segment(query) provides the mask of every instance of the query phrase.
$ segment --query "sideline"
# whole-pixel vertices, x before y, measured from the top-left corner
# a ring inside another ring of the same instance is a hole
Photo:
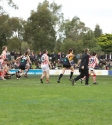
[[[98,75],[112,75],[112,70],[95,70],[97,76]],[[28,74],[37,75],[41,75],[42,74],[42,70],[40,69],[30,69],[28,73]],[[59,75],[62,71],[63,70],[59,70],[55,69],[56,70],[50,70],[50,75]],[[72,70],[66,70],[64,75],[69,75],[71,71]],[[15,73],[18,69],[12,69],[11,68],[10,73]],[[74,75],[79,75],[79,70],[75,70],[74,73]]]

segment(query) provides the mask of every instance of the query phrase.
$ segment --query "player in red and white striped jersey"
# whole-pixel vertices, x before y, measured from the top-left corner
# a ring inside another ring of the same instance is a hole
[[[41,65],[42,71],[42,75],[40,79],[40,82],[43,83],[43,78],[46,77],[46,83],[50,83],[49,78],[49,65],[51,68],[51,66],[48,55],[47,56],[48,52],[49,51],[45,50],[44,49],[43,54],[41,58]]]
[[[96,52],[93,52],[91,56],[90,54],[89,61],[89,75],[92,75],[93,83],[93,84],[97,84],[96,79],[95,66],[98,65],[99,62],[97,56]],[[86,77],[87,76],[85,76],[81,79],[81,84],[82,82]]]
[[[97,84],[96,79],[95,66],[98,65],[99,62],[97,56],[96,52],[94,52],[93,52],[91,57],[90,55],[89,62],[89,74],[92,75],[93,80],[93,84]]]

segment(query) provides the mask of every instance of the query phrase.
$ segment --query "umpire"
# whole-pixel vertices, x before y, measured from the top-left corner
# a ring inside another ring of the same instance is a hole
[[[89,58],[90,52],[88,48],[86,48],[83,55],[82,56],[82,57],[79,68],[80,75],[73,79],[72,82],[72,84],[73,86],[75,82],[80,79],[84,77],[85,76],[86,76],[85,83],[85,85],[89,85],[88,80],[89,82],[89,71],[88,73],[89,69],[88,65],[89,63]]]

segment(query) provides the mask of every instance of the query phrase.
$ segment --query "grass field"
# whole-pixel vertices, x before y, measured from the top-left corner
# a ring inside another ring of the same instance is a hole
[[[39,78],[41,76],[29,76],[29,78],[21,78],[21,80],[16,80],[15,77],[9,80],[4,81],[0,80],[0,125],[112,125],[112,77],[110,76],[99,76],[97,77],[98,85],[94,85],[93,86],[91,76],[90,79],[90,86],[85,86],[84,83],[82,84],[78,80],[76,85],[72,86],[70,81],[68,80],[68,76],[64,76],[61,81],[61,83],[56,82],[58,77],[56,76],[51,76],[51,83],[49,84],[45,84],[47,83],[42,84],[40,83]]]

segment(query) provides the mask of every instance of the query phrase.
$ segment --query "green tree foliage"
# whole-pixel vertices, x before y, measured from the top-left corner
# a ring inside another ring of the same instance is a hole
[[[83,37],[83,46],[87,48],[87,47],[90,48],[94,48],[92,47],[96,46],[96,42],[97,42],[95,38],[94,33],[92,30],[89,30]]]
[[[0,18],[0,51],[3,45],[5,45],[10,46],[10,42],[8,42],[6,42],[10,39],[10,41],[12,41],[11,40],[13,37],[17,37],[20,41],[22,41],[24,32],[24,23],[26,22],[21,19],[15,17],[11,18],[7,15],[1,15]],[[14,46],[17,47],[15,49],[19,47]],[[12,47],[13,49],[13,46]]]
[[[92,53],[94,51],[98,53],[102,51],[100,45],[99,47],[96,37],[95,39],[94,31],[90,30],[83,36],[83,47],[87,48],[88,47],[91,51]]]
[[[80,53],[84,50],[82,49],[83,47],[82,48],[83,44],[81,40],[77,41],[79,42],[74,42],[73,40],[69,38],[70,39],[65,39],[62,44],[60,48],[62,52],[63,51],[65,53],[67,53],[68,49],[71,48],[73,49],[74,53]]]
[[[10,28],[8,24],[8,20],[9,16],[7,15],[4,15],[0,16],[0,52],[2,47],[2,46],[7,44],[7,37],[10,37],[11,35]]]
[[[64,41],[63,42],[65,47],[66,45],[69,46],[67,43],[69,42],[67,41],[72,41],[71,43],[73,44],[71,45],[73,48],[75,53],[81,53],[83,52],[86,47],[87,49],[87,47],[91,49],[91,51],[101,52],[99,51],[101,51],[101,47],[97,44],[97,41],[96,36],[97,38],[100,34],[101,36],[101,31],[99,25],[96,26],[95,31],[93,31],[89,28],[84,26],[86,25],[81,21],[80,20],[78,17],[74,17],[70,22],[70,20],[66,20],[63,24],[62,23],[61,30],[63,30],[65,37]],[[65,42],[66,41],[68,42]]]
[[[30,48],[28,43],[23,41],[22,43],[21,41],[21,51],[23,54],[26,50],[27,51],[28,48]]]
[[[23,39],[24,31],[24,26],[26,23],[27,22],[22,19],[17,18],[19,17],[13,17],[8,19],[8,23],[11,29],[12,38],[14,36],[15,36],[19,39],[22,40]]]
[[[112,34],[103,34],[97,39],[98,41],[98,43],[101,47],[104,52],[112,52]]]
[[[33,49],[38,50],[36,49],[41,50],[42,50],[46,48],[52,51],[54,50],[56,41],[56,26],[59,19],[59,17],[58,12],[60,8],[61,7],[54,3],[50,4],[49,3],[49,2],[45,0],[43,3],[39,3],[38,8],[37,6],[37,11],[32,11],[31,15],[28,20],[27,23],[27,25],[25,27],[25,32],[24,39],[29,43],[33,45]]]
[[[80,40],[81,39],[83,35],[88,29],[87,26],[86,28],[84,23],[80,21],[80,18],[76,17],[74,17],[71,21],[69,20],[64,20],[66,21],[62,24],[61,28],[63,31],[66,38],[69,38],[73,40],[74,41]]]
[[[8,43],[8,49],[9,51],[16,50],[21,50],[21,41],[16,37],[14,37],[12,38],[7,41]]]
[[[7,4],[10,8],[11,7],[15,9],[18,9],[18,6],[12,1],[14,0],[0,0],[0,15],[4,15],[2,14],[6,13],[4,6],[5,5],[6,6]]]
[[[100,36],[102,33],[102,29],[99,28],[101,27],[97,24],[95,27],[94,33],[95,37],[96,38],[100,37]]]
[[[71,47],[72,47],[75,53],[80,53],[84,52],[84,48],[88,47],[91,48],[95,47],[96,45],[96,40],[94,36],[94,32],[87,27],[84,26],[86,25],[82,22],[80,20],[78,17],[74,17],[71,21],[69,20],[67,20],[62,24],[61,29],[65,34],[64,33],[65,38],[63,42],[64,47],[65,46],[69,46],[70,48],[70,45],[67,45],[71,43]]]

